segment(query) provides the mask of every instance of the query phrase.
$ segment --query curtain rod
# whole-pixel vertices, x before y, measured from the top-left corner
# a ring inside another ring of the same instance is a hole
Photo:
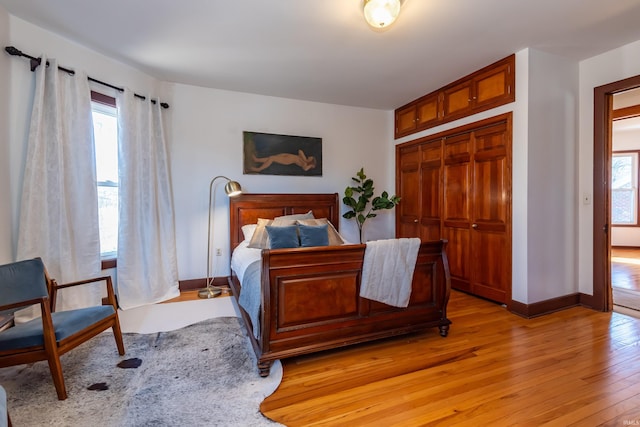
[[[4,48],[9,55],[16,56],[25,57],[30,59],[30,64],[32,73],[41,63],[41,58],[36,58],[30,55],[24,53],[18,49],[12,46],[8,46]],[[124,89],[99,80],[93,78],[88,76],[89,81],[103,85],[123,93]],[[58,69],[72,75],[76,74],[74,70],[68,69],[58,65]],[[147,99],[145,96],[134,93],[134,96],[143,100]],[[164,108],[169,108],[169,104],[164,102],[159,104]],[[156,100],[151,99],[150,101],[155,104]],[[47,60],[46,66],[50,65]]]

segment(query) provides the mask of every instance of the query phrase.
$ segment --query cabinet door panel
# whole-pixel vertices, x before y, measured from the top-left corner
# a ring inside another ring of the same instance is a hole
[[[398,218],[396,231],[397,237],[420,237],[419,223],[420,209],[420,189],[419,174],[420,156],[419,147],[411,147],[398,151],[398,178],[396,193],[401,199],[396,208],[396,214]]]
[[[443,227],[443,238],[448,240],[447,249],[446,248],[451,277],[451,282],[453,287],[467,292],[471,291],[470,280],[470,271],[471,267],[469,264],[471,248],[469,238],[469,228],[447,227]]]
[[[470,169],[470,134],[465,134],[455,137],[446,139],[444,149],[443,204],[443,221],[456,220],[469,221],[469,195],[471,190]]]
[[[506,304],[508,296],[507,287],[511,287],[510,278],[510,257],[505,255],[510,248],[506,241],[506,234],[503,232],[489,232],[473,230],[473,244],[475,248],[482,248],[474,251],[473,260],[473,278],[470,292],[476,295]]]
[[[416,105],[411,105],[402,109],[398,109],[395,115],[396,129],[395,136],[396,138],[412,133],[416,128]]]
[[[423,129],[432,126],[440,120],[440,112],[439,93],[434,94],[422,99],[418,102],[416,107],[417,113],[417,119],[416,117],[417,124],[416,129]]]
[[[471,110],[471,81],[467,81],[448,89],[443,90],[443,100],[444,116],[448,118],[464,115]]]
[[[442,148],[442,141],[439,139],[426,143],[421,146],[421,157],[422,161],[420,166],[421,186],[420,190],[421,196],[420,236],[423,241],[438,240],[441,238],[441,206],[440,202],[441,198]]]
[[[473,80],[474,89],[473,108],[477,109],[491,106],[493,104],[500,105],[512,99],[511,93],[513,84],[511,71],[513,66],[508,62],[496,67],[476,76]]]
[[[439,160],[421,163],[421,189],[422,197],[420,226],[421,224],[421,237],[423,241],[436,240],[440,239],[440,185],[441,163]]]
[[[506,130],[504,125],[500,125],[475,132],[475,143],[476,151],[474,157],[474,193],[473,216],[474,222],[482,229],[487,229],[489,225],[493,231],[505,231],[508,218],[508,208],[510,204],[510,192],[508,175],[509,171],[506,152],[507,148]]]
[[[444,195],[443,218],[445,222],[453,220],[462,221],[469,221],[469,189],[470,185],[469,174],[469,164],[461,163],[463,164],[446,165],[444,172]]]

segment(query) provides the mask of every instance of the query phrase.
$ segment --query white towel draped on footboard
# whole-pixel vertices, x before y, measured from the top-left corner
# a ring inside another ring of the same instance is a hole
[[[402,238],[373,241],[367,242],[364,258],[360,292],[361,297],[377,301],[397,307],[407,307],[411,294],[413,274],[421,241],[417,238]]]

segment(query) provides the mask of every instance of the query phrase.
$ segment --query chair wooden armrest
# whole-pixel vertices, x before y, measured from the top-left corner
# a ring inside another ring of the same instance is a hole
[[[26,307],[37,304],[40,304],[47,301],[46,300],[49,298],[43,297],[41,298],[37,298],[25,301],[21,301],[13,304],[1,305],[0,306],[0,311],[8,310],[12,310],[13,309],[17,310],[23,307]]]
[[[111,276],[105,276],[99,277],[77,281],[65,283],[66,284],[61,284],[55,283],[55,287],[59,289],[75,286],[91,283],[102,281],[105,281],[109,284],[106,286],[112,286],[112,281]]]
[[[50,279],[51,283],[51,312],[55,311],[55,307],[58,290],[72,287],[104,281],[107,292],[107,298],[102,300],[102,305],[112,305],[117,310],[118,306],[117,301],[113,287],[111,276],[108,275],[99,277],[60,284],[59,285],[55,279]]]

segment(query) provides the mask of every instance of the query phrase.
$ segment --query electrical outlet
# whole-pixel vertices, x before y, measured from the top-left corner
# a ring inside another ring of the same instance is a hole
[[[222,250],[221,248],[217,248],[216,251],[216,256],[222,256]]]

